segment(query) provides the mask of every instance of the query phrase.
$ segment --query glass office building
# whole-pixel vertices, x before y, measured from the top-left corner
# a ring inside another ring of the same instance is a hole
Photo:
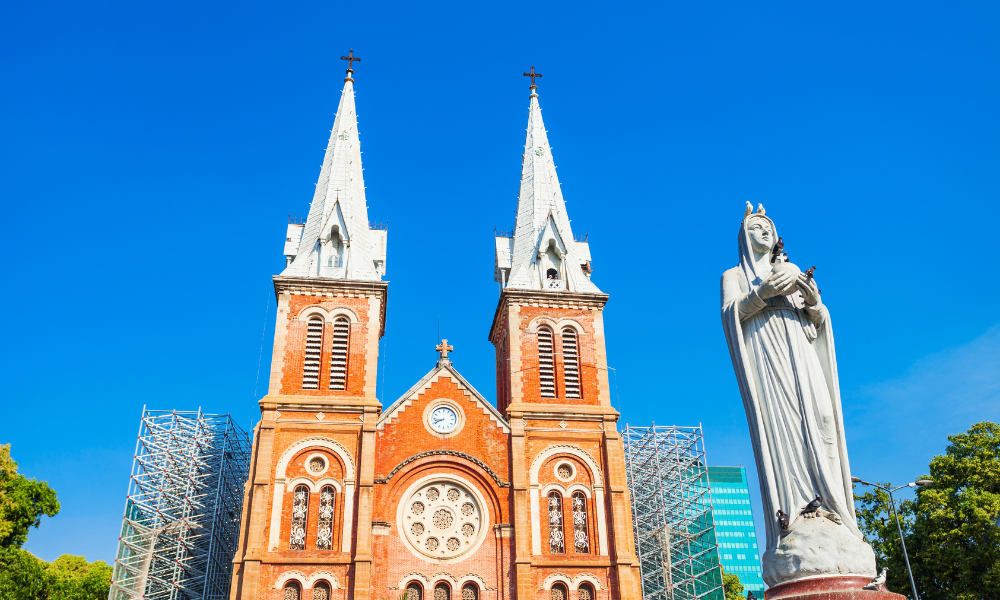
[[[707,470],[712,499],[712,515],[721,563],[726,572],[737,574],[745,587],[745,591],[751,591],[759,598],[763,598],[765,587],[762,577],[758,544],[755,531],[745,467],[716,467],[708,466]]]

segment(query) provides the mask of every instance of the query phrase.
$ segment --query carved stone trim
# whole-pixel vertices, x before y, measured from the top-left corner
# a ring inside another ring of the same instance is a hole
[[[502,481],[498,475],[487,465],[480,460],[470,455],[458,451],[450,450],[432,450],[419,453],[408,458],[403,461],[391,470],[385,478],[375,478],[373,483],[380,484],[387,484],[391,478],[403,468],[408,465],[420,459],[432,456],[451,456],[465,459],[484,470],[495,482],[500,487],[511,487],[512,483]]]

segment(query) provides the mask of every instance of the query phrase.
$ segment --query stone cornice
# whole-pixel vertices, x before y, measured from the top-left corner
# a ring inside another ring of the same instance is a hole
[[[374,297],[380,298],[381,302],[380,326],[379,337],[384,335],[387,304],[388,281],[373,281],[301,277],[279,276],[272,276],[276,296],[284,292],[297,294],[321,296]]]
[[[358,397],[322,396],[302,395],[267,395],[258,402],[262,410],[306,411],[320,410],[330,413],[342,413],[363,414],[366,407],[374,408],[377,412],[381,412],[382,404],[375,399]]]
[[[610,406],[577,405],[519,402],[510,404],[506,409],[508,420],[515,418],[528,418],[538,420],[558,420],[567,418],[585,421],[603,422],[606,415],[612,417],[616,422],[620,416],[619,412]]]
[[[609,294],[581,293],[561,291],[530,290],[510,288],[505,288],[501,293],[490,330],[489,340],[493,341],[499,325],[498,321],[504,308],[514,305],[520,305],[559,308],[603,309],[609,298]]]

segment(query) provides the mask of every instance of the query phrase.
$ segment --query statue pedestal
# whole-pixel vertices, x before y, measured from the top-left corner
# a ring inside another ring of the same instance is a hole
[[[765,593],[765,600],[906,600],[905,596],[887,591],[873,591],[861,589],[872,579],[867,577],[849,576],[835,576],[831,577],[820,577],[788,582],[769,588]]]

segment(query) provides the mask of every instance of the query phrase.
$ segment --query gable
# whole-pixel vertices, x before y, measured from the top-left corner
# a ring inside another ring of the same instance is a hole
[[[481,415],[494,423],[497,428],[505,434],[510,434],[509,424],[500,412],[477,391],[452,367],[449,362],[435,368],[420,381],[387,408],[383,412],[377,422],[376,429],[382,432],[387,422],[396,422],[403,418],[414,403],[421,395],[428,396],[433,395],[433,389],[443,379],[455,385],[462,392],[463,400],[462,408],[468,419]],[[419,420],[423,416],[419,414],[414,417]]]

